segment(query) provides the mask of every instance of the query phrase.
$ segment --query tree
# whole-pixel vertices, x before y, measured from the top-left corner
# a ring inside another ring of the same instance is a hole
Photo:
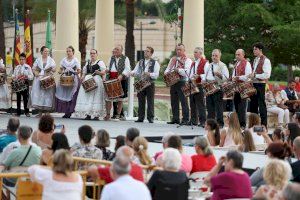
[[[3,15],[3,7],[2,0],[0,0],[0,38],[1,38],[3,39],[0,39],[0,57],[3,58],[3,59],[5,63],[5,40],[3,38],[5,38],[4,31],[4,27],[3,22],[4,24]]]
[[[134,68],[135,64],[135,51],[134,34],[133,35],[134,27],[134,0],[127,0],[125,1],[126,5],[126,32],[125,51],[125,55],[128,56],[132,68]]]

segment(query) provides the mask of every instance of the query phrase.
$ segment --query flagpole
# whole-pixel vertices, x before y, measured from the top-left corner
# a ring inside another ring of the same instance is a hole
[[[12,65],[13,71],[15,67],[15,56],[16,42],[16,38],[15,40],[16,36],[16,28],[18,15],[17,12],[18,14],[18,9],[15,9],[14,12],[14,17],[15,25],[15,29],[14,44],[13,58],[12,63],[13,61]]]

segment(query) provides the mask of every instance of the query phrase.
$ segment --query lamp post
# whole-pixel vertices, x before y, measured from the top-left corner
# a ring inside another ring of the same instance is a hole
[[[150,21],[152,22],[144,23],[140,22],[140,49],[139,56],[139,60],[142,59],[143,59],[143,47],[142,43],[143,25],[152,25],[157,23],[154,21]]]

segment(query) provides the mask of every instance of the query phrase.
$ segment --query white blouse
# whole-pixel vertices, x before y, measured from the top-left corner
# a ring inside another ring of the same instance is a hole
[[[57,181],[53,179],[53,171],[50,169],[44,168],[37,165],[35,165],[28,168],[29,175],[30,173],[31,180],[39,183],[44,186],[43,187],[43,192],[42,199],[45,200],[59,200],[63,199],[72,200],[82,200],[83,182],[81,177],[78,173],[78,181],[76,182],[69,182]]]

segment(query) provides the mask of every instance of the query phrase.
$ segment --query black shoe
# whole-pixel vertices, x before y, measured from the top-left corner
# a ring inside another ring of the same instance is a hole
[[[144,121],[140,119],[139,119],[134,122],[141,123]]]
[[[189,125],[197,126],[198,124],[194,122],[190,121],[189,123],[188,121]]]
[[[180,124],[181,126],[186,125],[187,125],[187,126],[191,124],[187,121],[182,121]]]
[[[30,117],[30,114],[29,113],[25,113],[26,118],[27,117]]]
[[[20,117],[21,114],[14,114],[14,116],[19,117]]]
[[[91,120],[91,116],[89,115],[88,114],[85,118],[85,120]]]
[[[116,119],[116,115],[114,115],[110,118],[112,119]]]
[[[70,114],[66,114],[61,117],[63,118],[70,118],[72,116]]]
[[[154,119],[148,119],[149,123],[154,123],[153,120]]]
[[[100,117],[94,117],[93,121],[94,120],[97,120],[98,122],[99,118]]]
[[[179,121],[169,121],[171,122],[167,122],[167,124],[180,124]]]

